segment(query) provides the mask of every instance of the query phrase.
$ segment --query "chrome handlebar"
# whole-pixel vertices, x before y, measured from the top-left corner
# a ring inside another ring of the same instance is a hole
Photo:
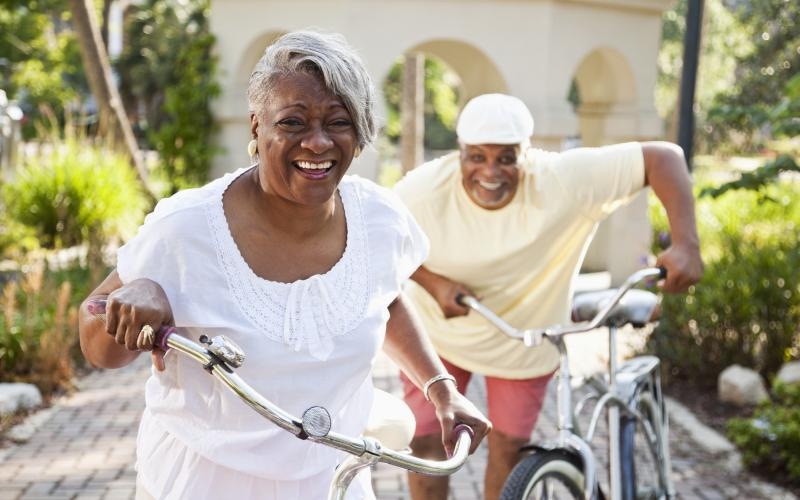
[[[404,452],[382,447],[374,438],[356,438],[330,431],[332,424],[330,413],[323,407],[313,406],[306,410],[300,419],[279,408],[261,395],[232,370],[244,362],[244,352],[231,340],[221,335],[208,340],[204,335],[199,340],[209,347],[204,347],[193,341],[177,334],[176,327],[161,327],[155,338],[155,346],[165,351],[172,349],[198,362],[259,414],[279,427],[302,439],[319,443],[359,457],[368,453],[377,457],[376,461],[393,465],[415,472],[428,475],[449,475],[460,469],[466,461],[474,434],[471,428],[462,423],[453,428],[458,435],[452,456],[446,460],[440,461],[417,458]],[[101,299],[87,301],[87,308],[90,313],[104,319],[106,301]]]
[[[627,278],[623,285],[619,287],[614,295],[596,315],[589,321],[567,326],[557,325],[541,329],[534,329],[518,330],[501,318],[490,309],[484,305],[474,297],[460,294],[456,299],[457,302],[474,310],[486,319],[501,331],[512,338],[522,339],[526,346],[533,346],[541,344],[545,337],[555,338],[570,334],[586,332],[597,328],[607,319],[614,308],[626,293],[637,284],[647,279],[665,279],[667,272],[664,267],[648,268],[637,271]]]

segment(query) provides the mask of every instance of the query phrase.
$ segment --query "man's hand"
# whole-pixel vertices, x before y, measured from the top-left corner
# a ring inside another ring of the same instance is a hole
[[[450,318],[460,316],[466,316],[469,312],[469,308],[458,303],[456,299],[460,295],[476,296],[466,285],[433,272],[422,266],[410,277],[416,282],[424,288],[437,302],[443,313],[445,318]]]
[[[459,303],[456,299],[461,295],[475,296],[473,292],[463,284],[441,277],[434,289],[432,293],[443,313],[445,318],[450,318],[460,316],[466,316],[469,312],[469,308]]]
[[[667,272],[667,276],[662,288],[665,292],[676,293],[684,292],[692,285],[698,282],[702,278],[704,268],[698,247],[694,245],[681,245],[675,244],[659,255],[656,262],[656,266],[666,268]]]

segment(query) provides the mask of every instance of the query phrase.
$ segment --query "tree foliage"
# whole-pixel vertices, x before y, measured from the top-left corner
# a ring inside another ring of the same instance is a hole
[[[127,15],[125,24],[126,46],[115,65],[120,77],[120,89],[129,112],[134,116],[141,139],[158,152],[160,159],[160,174],[167,186],[167,195],[183,188],[198,185],[206,181],[213,156],[217,151],[210,138],[214,128],[210,102],[221,91],[215,80],[217,61],[213,52],[214,38],[208,28],[208,1],[177,2],[166,0],[148,0],[142,4],[131,8]]]
[[[455,148],[457,144],[455,130],[456,121],[459,109],[458,78],[445,64],[436,58],[426,57],[424,64],[425,71],[424,84],[425,95],[424,104],[424,144],[426,148],[443,150]],[[392,67],[385,80],[383,88],[387,106],[387,118],[386,133],[391,141],[397,142],[401,134],[400,108],[402,97],[402,75],[404,65],[402,59]]]
[[[750,43],[746,34],[742,29],[741,24],[721,0],[706,0],[698,75],[695,98],[697,112],[697,130],[703,132],[706,128],[706,115],[716,95],[732,86],[735,81],[736,59],[748,50]],[[662,43],[658,59],[658,80],[655,93],[655,102],[660,115],[665,118],[668,128],[672,129],[675,125],[677,105],[683,61],[684,38],[686,27],[687,0],[679,0],[672,9],[665,12],[662,23]],[[701,140],[698,145],[705,148],[706,142]]]
[[[49,108],[58,119],[63,120],[65,113],[80,109],[83,97],[88,94],[88,86],[83,73],[77,41],[69,26],[70,17],[65,0],[9,0],[0,5],[0,56],[3,60],[0,69],[0,88],[4,88],[11,99],[15,99],[25,112],[26,119],[23,129],[24,137],[29,138],[34,136],[38,127],[44,125],[49,128],[50,113],[41,111],[43,107]]]
[[[737,132],[742,138],[742,147],[753,148],[760,146],[764,139],[797,135],[800,130],[800,79],[797,74],[800,67],[800,31],[797,27],[800,23],[800,3],[792,0],[752,0],[744,2],[736,2],[732,9],[750,39],[750,50],[736,59],[735,84],[716,96],[709,113],[709,121],[717,136],[728,140]]]

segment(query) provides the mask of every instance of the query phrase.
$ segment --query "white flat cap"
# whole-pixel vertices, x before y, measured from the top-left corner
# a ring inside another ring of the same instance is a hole
[[[464,144],[519,144],[527,142],[533,133],[534,125],[533,117],[523,101],[513,96],[495,93],[480,95],[470,100],[463,109],[459,117],[456,131],[459,141]]]

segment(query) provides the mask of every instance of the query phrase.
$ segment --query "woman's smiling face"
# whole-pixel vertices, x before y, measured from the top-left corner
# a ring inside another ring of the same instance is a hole
[[[482,144],[478,145],[462,145],[460,157],[463,187],[471,200],[480,207],[489,210],[499,209],[511,202],[518,188],[520,173],[518,165],[518,157],[520,153],[520,145],[507,145]]]
[[[259,174],[268,192],[298,204],[313,205],[324,203],[332,199],[339,182],[345,174],[353,158],[357,143],[356,131],[350,115],[340,98],[335,95],[325,86],[320,77],[312,73],[298,72],[281,77],[276,81],[260,114],[251,114],[251,131],[258,142]]]

